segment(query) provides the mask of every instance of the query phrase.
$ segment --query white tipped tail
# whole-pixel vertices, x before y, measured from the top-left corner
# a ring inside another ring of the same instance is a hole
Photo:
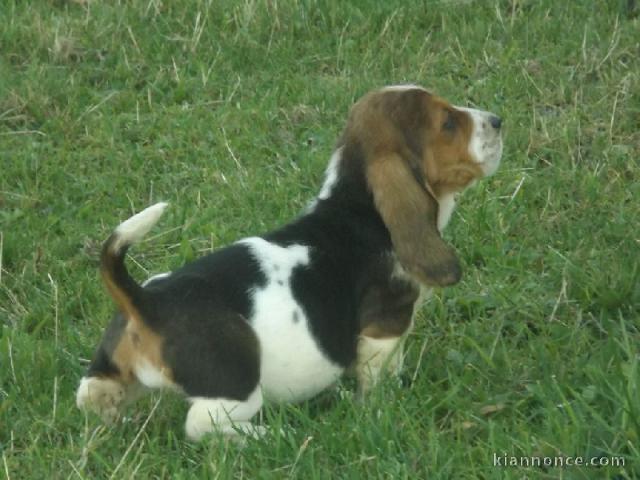
[[[155,204],[136,214],[122,223],[115,229],[112,243],[109,245],[111,252],[118,253],[124,247],[140,241],[151,229],[158,221],[168,204],[163,202]]]
[[[166,203],[157,203],[130,218],[119,225],[103,245],[101,256],[101,273],[106,287],[121,311],[129,321],[144,321],[144,309],[146,302],[146,295],[143,288],[130,276],[124,263],[127,247],[143,238],[159,219],[167,205]]]

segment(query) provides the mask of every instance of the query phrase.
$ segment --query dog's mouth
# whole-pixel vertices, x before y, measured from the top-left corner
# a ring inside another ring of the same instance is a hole
[[[503,143],[501,138],[499,135],[494,141],[483,144],[483,149],[484,153],[482,161],[478,162],[483,171],[485,177],[493,174],[498,169],[501,159],[503,147]]]

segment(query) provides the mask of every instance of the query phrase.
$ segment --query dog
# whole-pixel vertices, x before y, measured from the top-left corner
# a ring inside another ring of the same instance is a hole
[[[77,406],[100,414],[107,422],[116,419],[124,406],[142,390],[168,387],[185,395],[190,403],[185,426],[187,437],[197,441],[210,432],[256,435],[263,431],[249,422],[266,400],[281,402],[303,402],[336,383],[346,370],[356,370],[359,396],[364,396],[384,373],[397,373],[402,363],[401,343],[411,327],[413,314],[421,296],[432,288],[453,285],[461,279],[461,265],[453,249],[440,236],[451,216],[457,194],[479,179],[495,173],[502,157],[501,118],[486,111],[454,106],[417,85],[388,87],[368,93],[355,103],[329,163],[320,193],[300,216],[284,226],[261,236],[246,238],[200,258],[172,272],[154,276],[140,286],[129,274],[124,263],[127,249],[142,238],[158,220],[167,204],[157,203],[120,224],[103,245],[101,256],[102,279],[118,308],[76,393]]]

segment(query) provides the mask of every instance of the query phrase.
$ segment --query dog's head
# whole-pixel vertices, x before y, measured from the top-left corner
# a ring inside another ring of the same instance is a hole
[[[353,106],[339,145],[343,151],[356,147],[364,159],[364,174],[375,205],[389,232],[397,259],[406,272],[423,284],[443,286],[457,283],[461,277],[461,267],[453,249],[442,240],[438,227],[438,210],[440,201],[461,191],[478,179],[494,173],[499,164],[502,152],[501,121],[498,116],[485,111],[456,107],[419,86],[390,87],[367,94]]]

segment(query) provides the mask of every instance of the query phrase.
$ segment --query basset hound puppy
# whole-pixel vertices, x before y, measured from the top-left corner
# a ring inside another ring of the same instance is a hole
[[[166,387],[183,393],[191,404],[186,420],[186,435],[195,441],[210,432],[258,434],[261,428],[249,423],[266,399],[286,402],[307,400],[338,381],[342,374],[353,367],[358,377],[360,395],[370,390],[383,372],[397,372],[402,361],[401,343],[412,324],[412,317],[421,289],[455,284],[461,277],[461,266],[453,249],[443,241],[440,233],[450,218],[458,192],[497,169],[502,153],[501,118],[484,111],[457,107],[417,86],[396,86],[370,92],[354,105],[329,164],[320,194],[299,217],[280,228],[260,236],[246,238],[166,274],[156,275],[140,286],[129,274],[124,262],[128,247],[142,238],[158,220],[167,204],[155,204],[120,224],[102,247],[101,270],[104,282],[118,308],[77,391],[77,406],[99,413],[106,421],[116,419],[123,406],[141,390]]]

